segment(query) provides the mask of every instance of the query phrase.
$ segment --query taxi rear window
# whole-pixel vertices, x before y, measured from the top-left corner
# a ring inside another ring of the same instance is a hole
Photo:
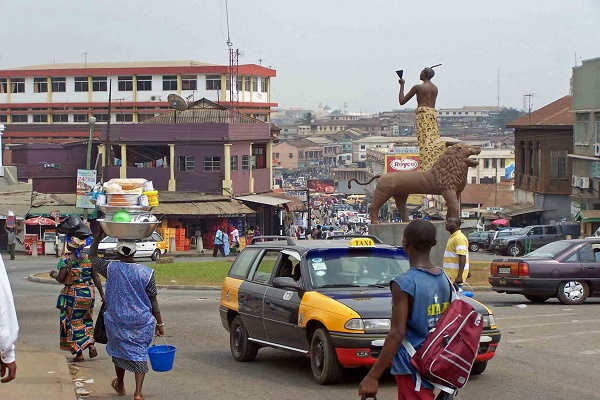
[[[387,285],[395,276],[405,273],[410,267],[406,254],[400,249],[376,248],[366,249],[336,248],[334,249],[313,250],[306,254],[307,263],[311,284],[314,288],[341,287],[363,287],[377,285]]]

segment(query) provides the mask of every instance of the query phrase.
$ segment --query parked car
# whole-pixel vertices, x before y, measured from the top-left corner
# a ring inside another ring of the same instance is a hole
[[[488,231],[481,231],[477,232],[474,232],[468,235],[469,247],[469,251],[476,252],[480,249],[486,249],[489,244],[489,237],[492,232]]]
[[[543,302],[555,296],[561,303],[571,305],[583,303],[588,296],[600,296],[600,238],[587,238],[556,241],[548,244],[522,257],[514,258],[494,259],[491,265],[489,281],[493,290],[499,293],[507,293],[522,294],[529,300],[533,302]]]
[[[391,324],[391,293],[388,285],[392,278],[407,271],[409,267],[408,259],[402,248],[384,244],[374,236],[346,238],[328,241],[317,240],[296,241],[291,238],[266,236],[261,238],[265,242],[249,243],[236,259],[222,285],[219,311],[223,327],[230,333],[230,350],[235,360],[243,362],[253,361],[261,347],[273,347],[309,356],[313,377],[319,384],[336,383],[342,376],[344,367],[372,366],[375,362]],[[493,358],[501,336],[492,313],[488,308],[472,299],[464,297],[483,317],[483,331],[480,346],[472,374],[480,374],[485,370],[488,361]]]
[[[519,231],[511,235],[504,235],[498,236],[491,242],[491,250],[496,253],[504,255],[509,255],[516,257],[523,255],[526,249],[530,250],[534,250],[554,241],[565,239],[566,235],[562,225],[534,225],[526,227]]]
[[[136,243],[136,252],[134,255],[135,258],[140,258],[149,257],[154,261],[163,255],[167,253],[167,244],[160,234],[155,231],[152,235],[144,239],[134,240]],[[116,247],[118,239],[113,237],[107,236],[99,243],[98,250],[98,256],[100,257],[117,259]],[[89,250],[89,246],[85,248]]]

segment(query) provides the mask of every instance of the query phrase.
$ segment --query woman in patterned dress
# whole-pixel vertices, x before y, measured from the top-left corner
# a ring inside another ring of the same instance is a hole
[[[98,354],[94,344],[93,311],[95,300],[95,287],[97,287],[102,299],[104,299],[104,293],[99,276],[96,274],[91,261],[82,250],[92,239],[84,240],[73,237],[67,237],[66,242],[69,253],[60,259],[56,270],[51,271],[50,275],[59,282],[65,285],[60,294],[56,306],[60,311],[60,350],[69,351],[76,356],[72,359],[77,362],[84,361],[83,351],[87,348],[89,352],[89,357],[94,359]]]
[[[146,266],[136,263],[133,257],[136,251],[136,246],[134,242],[119,240],[116,249],[119,259],[111,262],[97,258],[97,248],[100,241],[104,236],[102,230],[90,247],[90,257],[93,261],[94,268],[101,275],[107,278],[106,283],[106,298],[104,316],[105,325],[108,341],[106,349],[115,365],[116,378],[110,384],[119,396],[125,395],[124,375],[126,370],[134,373],[136,386],[133,400],[143,400],[142,388],[145,376],[148,371],[147,358],[148,354],[147,350],[151,343],[154,335],[164,336],[164,327],[157,300],[157,292],[154,277],[154,270]]]

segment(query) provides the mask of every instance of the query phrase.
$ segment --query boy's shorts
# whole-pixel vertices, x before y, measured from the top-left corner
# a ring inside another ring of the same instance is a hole
[[[434,391],[421,387],[420,391],[418,392],[415,391],[415,382],[412,377],[412,375],[395,375],[397,385],[398,393],[398,400],[434,400]]]

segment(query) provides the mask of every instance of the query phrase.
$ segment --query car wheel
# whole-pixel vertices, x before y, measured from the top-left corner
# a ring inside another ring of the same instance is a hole
[[[565,281],[560,284],[558,289],[557,296],[559,300],[562,304],[569,305],[573,305],[582,304],[586,299],[588,297],[589,291],[587,283],[582,281]]]
[[[248,333],[240,316],[238,314],[233,320],[230,327],[230,349],[233,356],[236,361],[245,362],[253,361],[256,357],[259,348],[256,344],[249,341],[248,338]]]
[[[479,244],[475,242],[469,244],[469,250],[473,252],[477,252],[480,248]]]
[[[518,257],[522,255],[523,253],[523,251],[522,246],[517,243],[512,243],[514,244],[510,244],[507,250],[508,254],[513,257]]]
[[[343,367],[339,362],[334,348],[328,333],[324,328],[320,328],[315,331],[311,341],[310,356],[312,373],[316,381],[320,384],[332,384],[337,382],[343,377]]]
[[[478,362],[474,363],[471,371],[471,375],[478,375],[482,374],[485,370],[487,366],[488,362],[486,361],[482,362]]]
[[[151,256],[151,259],[154,261],[156,261],[159,257],[160,259],[161,253],[160,249],[155,249]]]
[[[543,303],[547,301],[551,296],[535,295],[524,295],[525,298],[531,302],[536,303]]]

